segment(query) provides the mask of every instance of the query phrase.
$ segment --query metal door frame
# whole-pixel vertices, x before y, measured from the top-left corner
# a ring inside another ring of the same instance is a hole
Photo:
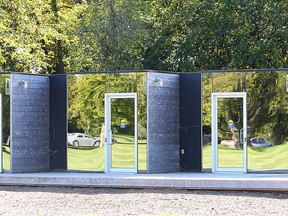
[[[105,96],[105,173],[137,173],[138,169],[138,114],[138,106],[137,93],[106,93]],[[112,154],[111,147],[112,141],[111,120],[111,99],[127,99],[130,98],[134,99],[134,121],[135,125],[134,132],[135,139],[134,140],[134,151],[135,149],[134,156],[135,159],[134,164],[134,168],[112,168],[112,157],[111,152]]]
[[[217,93],[212,93],[211,113],[212,123],[211,134],[212,132],[212,172],[236,172],[247,173],[247,100],[247,96],[246,92],[221,92]],[[243,168],[219,168],[218,165],[218,98],[243,98]]]

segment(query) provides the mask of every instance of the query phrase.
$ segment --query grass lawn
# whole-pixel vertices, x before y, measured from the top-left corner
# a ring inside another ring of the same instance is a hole
[[[256,148],[249,146],[248,149],[248,169],[253,170],[279,169],[288,169],[288,143],[284,144],[270,147],[262,148]],[[243,152],[240,150],[231,149],[227,148],[221,148],[221,167],[238,167],[239,163],[241,157]],[[212,152],[212,146],[203,146],[203,168],[211,168]],[[231,166],[232,163],[235,166]]]
[[[6,146],[3,146],[3,171],[10,171],[10,147]]]
[[[281,169],[288,169],[288,143],[284,144],[265,148],[258,148],[248,147],[248,169],[252,170]],[[91,149],[85,149],[69,147],[68,150],[68,169],[71,170],[96,171],[104,171],[104,147],[102,147]],[[115,135],[115,139],[116,143],[112,146],[112,153],[114,158],[113,165],[115,167],[129,167],[133,166],[134,156],[134,147],[132,143],[133,141],[132,137],[126,137],[122,135]],[[221,148],[221,155],[222,167],[238,167],[242,165],[240,159],[242,156],[242,151],[228,148]],[[139,140],[138,151],[138,170],[146,170],[146,140]],[[211,161],[212,157],[211,150],[212,150],[211,145],[203,147],[203,168],[211,168]],[[3,171],[10,171],[10,148],[4,145],[3,150]]]
[[[68,169],[71,170],[96,171],[104,171],[104,147],[94,148],[95,149],[83,148],[78,148],[68,147]],[[133,137],[131,136],[117,134],[114,136],[115,142],[112,146],[112,157],[113,155],[112,166],[114,168],[134,168],[134,150]],[[139,140],[138,149],[138,170],[146,170],[146,140]]]

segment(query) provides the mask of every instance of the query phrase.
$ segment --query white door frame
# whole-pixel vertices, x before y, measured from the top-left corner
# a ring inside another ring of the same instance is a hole
[[[212,134],[212,172],[236,172],[247,173],[247,112],[246,99],[247,95],[246,92],[220,92],[218,93],[212,93],[212,101],[211,105],[212,119],[212,126],[211,130]],[[219,168],[218,165],[218,98],[243,98],[243,168]]]
[[[108,173],[112,173],[116,172],[123,173],[137,173],[138,169],[138,114],[138,106],[137,93],[106,93],[105,96],[105,172]],[[134,150],[135,148],[134,157],[135,159],[134,168],[113,168],[111,167],[112,163],[112,152],[111,148],[112,140],[111,119],[111,99],[122,99],[130,98],[134,99],[134,120],[135,124],[134,133],[135,138],[134,141]]]

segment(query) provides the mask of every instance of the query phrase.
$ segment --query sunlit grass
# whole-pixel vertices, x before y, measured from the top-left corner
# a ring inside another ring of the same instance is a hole
[[[3,146],[3,171],[5,172],[10,171],[10,147],[6,146]]]
[[[104,156],[105,152],[104,147],[94,148],[78,148],[68,147],[68,170],[99,171],[104,171],[105,163],[105,158]],[[115,143],[112,146],[112,154],[113,158],[112,163],[113,168],[134,168],[134,136],[120,135],[118,134],[114,136]],[[146,140],[140,140],[138,146],[138,170],[146,170]]]
[[[248,149],[248,169],[255,170],[288,169],[288,143],[269,147],[261,148],[257,148],[249,146]],[[221,148],[221,167],[238,167],[239,165],[240,158],[242,158],[242,150],[238,150],[226,148]],[[203,168],[211,168],[212,152],[212,146],[208,145],[203,147],[203,154],[202,152],[203,160]]]

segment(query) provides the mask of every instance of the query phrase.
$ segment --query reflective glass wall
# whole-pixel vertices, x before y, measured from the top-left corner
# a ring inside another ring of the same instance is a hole
[[[246,72],[203,73],[203,145],[202,149],[203,159],[203,169],[211,169],[211,163],[212,154],[211,145],[211,92],[247,92],[247,137],[248,151],[247,155],[248,161],[248,172],[262,171],[277,172],[288,171],[288,142],[287,138],[288,132],[288,93],[286,89],[286,80],[288,73],[287,71],[256,71]],[[237,103],[226,104],[222,114],[222,125],[226,125],[223,130],[218,131],[218,146],[226,150],[221,156],[226,157],[228,162],[239,147],[230,145],[233,141],[233,134],[229,128],[229,120],[225,113],[233,114],[233,110],[236,110]],[[240,145],[239,151],[242,149]]]
[[[105,93],[126,93],[137,92],[138,98],[138,170],[146,171],[146,156],[147,136],[146,107],[147,103],[146,94],[146,72],[140,73],[105,73],[83,74],[69,74],[68,77],[68,170],[104,172],[105,162],[104,154],[105,136],[105,127],[104,123],[105,115],[104,100]],[[113,149],[113,166],[120,167],[134,157],[134,148],[132,144],[134,140],[134,116],[130,114],[132,109],[134,109],[133,104],[130,100],[120,99],[115,99],[112,103],[111,117],[112,117]],[[118,161],[120,164],[114,164]]]
[[[2,113],[3,117],[2,121],[3,129],[3,143],[2,147],[3,165],[3,172],[9,172],[10,170],[10,93],[9,89],[10,81],[10,76],[9,74],[5,74],[0,76],[0,86],[2,97]]]

